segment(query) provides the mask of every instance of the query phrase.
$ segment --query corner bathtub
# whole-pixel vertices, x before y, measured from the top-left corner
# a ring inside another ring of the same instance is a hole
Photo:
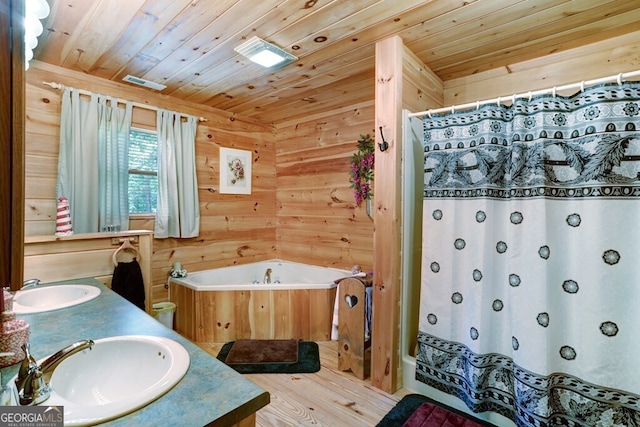
[[[350,271],[309,265],[279,260],[272,260],[190,273],[184,278],[170,278],[170,301],[176,304],[175,323],[174,327],[177,332],[191,340],[200,343],[219,343],[248,338],[257,339],[300,339],[318,341],[327,341],[331,339],[332,324],[337,286],[334,281],[339,278],[351,275]],[[262,283],[266,270],[271,269],[271,284]]]

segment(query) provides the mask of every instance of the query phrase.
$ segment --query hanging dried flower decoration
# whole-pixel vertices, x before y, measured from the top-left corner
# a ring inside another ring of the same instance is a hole
[[[362,202],[372,198],[373,192],[371,183],[374,175],[374,157],[375,147],[374,142],[368,133],[366,136],[361,134],[357,146],[359,150],[350,157],[350,162],[351,166],[350,173],[350,188],[354,188],[354,196],[356,205],[360,206]]]

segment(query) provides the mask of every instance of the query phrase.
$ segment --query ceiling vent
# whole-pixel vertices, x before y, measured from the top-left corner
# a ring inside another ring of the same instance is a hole
[[[142,86],[148,88],[160,91],[166,88],[166,85],[164,85],[151,81],[137,77],[129,75],[123,78],[123,81]]]

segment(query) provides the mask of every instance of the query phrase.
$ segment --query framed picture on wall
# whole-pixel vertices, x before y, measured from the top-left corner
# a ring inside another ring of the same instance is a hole
[[[252,157],[251,151],[227,148],[220,148],[220,186],[219,191],[223,194],[251,194]]]

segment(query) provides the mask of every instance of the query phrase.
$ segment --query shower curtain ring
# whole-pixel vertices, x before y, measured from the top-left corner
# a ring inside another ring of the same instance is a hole
[[[555,99],[556,96],[557,86],[554,86],[552,91],[552,95]]]
[[[580,90],[582,92],[584,92],[585,85],[585,81],[583,81],[585,80],[581,81]]]
[[[532,99],[532,91],[529,91],[528,94],[528,101],[530,102]]]
[[[622,74],[624,73],[619,73],[617,77],[617,81],[618,85],[621,85],[622,83]]]
[[[379,143],[378,145],[381,152],[383,152],[387,150],[389,146],[389,144],[385,141],[383,133],[383,129],[381,125],[379,128],[382,140],[382,143]]]

